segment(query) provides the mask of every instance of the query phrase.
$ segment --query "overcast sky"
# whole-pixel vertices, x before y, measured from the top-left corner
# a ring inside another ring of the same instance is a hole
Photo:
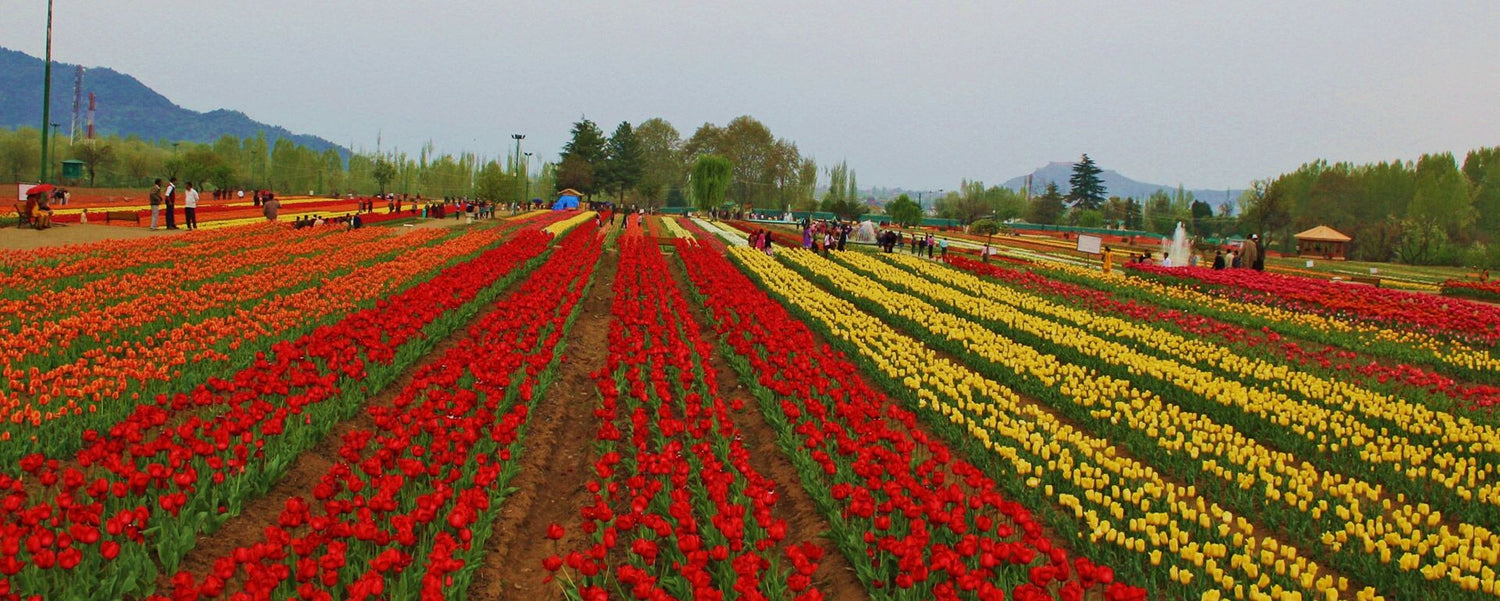
[[[502,157],[516,131],[527,135],[524,147],[554,161],[573,121],[586,114],[608,132],[620,121],[664,117],[688,137],[698,125],[751,115],[825,165],[847,158],[862,184],[950,190],[964,177],[994,183],[1087,151],[1100,165],[1139,180],[1204,188],[1238,187],[1319,157],[1358,161],[1404,158],[1500,143],[1500,2],[810,2],[639,2],[347,1],[57,0],[54,19],[54,60],[125,71],[190,110],[238,109],[259,120],[370,150],[382,130],[384,144],[415,152],[429,138],[441,152],[471,151]],[[0,45],[42,56],[45,1],[0,0]]]

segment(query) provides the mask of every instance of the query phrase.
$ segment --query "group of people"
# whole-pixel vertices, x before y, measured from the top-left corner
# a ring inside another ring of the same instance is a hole
[[[161,178],[156,178],[149,196],[149,201],[152,215],[150,229],[157,230],[161,211],[165,207],[165,228],[169,230],[183,229],[178,227],[175,221],[176,203],[178,194],[176,177],[170,177],[164,190]],[[186,190],[182,195],[184,214],[184,228],[191,230],[198,229],[196,210],[200,195],[193,182],[186,182]]]
[[[1228,268],[1249,268],[1258,271],[1264,271],[1265,252],[1258,234],[1254,234],[1242,245],[1239,254],[1232,250],[1226,253],[1221,250],[1216,252],[1212,268],[1216,270],[1222,270]]]
[[[844,251],[848,237],[852,229],[852,225],[838,222],[824,220],[815,222],[804,221],[803,228],[803,248],[825,255],[831,250]]]
[[[28,191],[24,205],[18,216],[26,222],[22,225],[29,225],[35,229],[46,229],[52,226],[53,204],[66,204],[69,194],[65,189],[51,189],[51,185],[38,185]]]
[[[948,246],[948,241],[944,238],[937,238],[930,232],[923,234],[919,233],[907,234],[895,229],[883,230],[879,235],[877,241],[884,252],[889,253],[895,252],[898,248],[903,251],[908,251],[918,256],[925,254],[928,258],[933,258],[937,252],[940,256],[946,258]]]
[[[1215,254],[1211,269],[1218,270],[1246,268],[1264,272],[1265,264],[1265,251],[1258,234],[1252,234],[1250,238],[1241,245],[1239,251],[1218,249]],[[1139,264],[1158,265],[1165,267],[1195,267],[1199,265],[1199,256],[1195,253],[1189,254],[1186,265],[1174,265],[1170,257],[1164,253],[1159,261],[1152,253],[1144,252],[1133,257],[1131,262]]]

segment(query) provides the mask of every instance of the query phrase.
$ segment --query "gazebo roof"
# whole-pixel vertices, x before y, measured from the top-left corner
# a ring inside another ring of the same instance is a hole
[[[1350,242],[1352,238],[1327,226],[1321,225],[1297,234],[1293,237],[1300,241],[1329,242]]]
[[[568,188],[558,192],[558,197],[567,196],[582,197],[585,195],[580,192],[574,189]]]

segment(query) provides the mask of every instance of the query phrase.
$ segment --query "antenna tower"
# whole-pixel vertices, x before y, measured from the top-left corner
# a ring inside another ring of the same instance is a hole
[[[81,104],[81,89],[84,67],[80,65],[76,67],[75,76],[75,85],[72,118],[70,126],[70,143],[76,142],[77,138]]]

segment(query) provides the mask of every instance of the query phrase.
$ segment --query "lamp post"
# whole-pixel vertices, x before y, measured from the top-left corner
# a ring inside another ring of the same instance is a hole
[[[52,129],[51,136],[51,148],[50,153],[54,160],[57,156],[55,149],[55,145],[57,137],[57,128],[61,125],[58,123],[50,123]],[[60,174],[56,174],[59,180],[60,178]]]
[[[518,172],[516,175],[519,175],[519,169],[523,156],[521,150],[521,141],[526,137],[525,134],[515,133],[510,136],[516,141],[516,153],[514,156],[514,164]],[[524,202],[524,198],[520,200]]]
[[[521,172],[521,176],[523,180],[523,195],[522,202],[529,202],[529,160],[533,153],[527,151],[524,155],[525,161]]]
[[[50,122],[50,88],[52,25],[53,5],[52,0],[48,0],[47,9],[46,42],[46,58],[44,70],[44,87],[41,136],[41,170],[39,183],[47,182],[49,161],[48,154],[48,135],[47,126]]]

